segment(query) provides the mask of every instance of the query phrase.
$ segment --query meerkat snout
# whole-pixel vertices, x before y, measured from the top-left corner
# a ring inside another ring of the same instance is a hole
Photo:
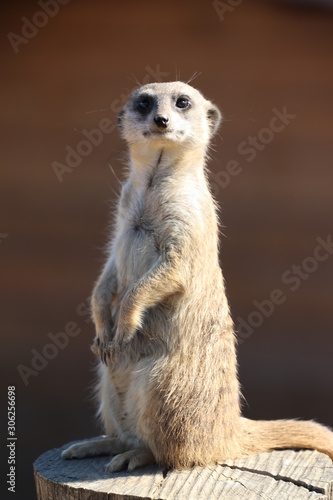
[[[154,119],[154,123],[160,128],[167,128],[168,125],[170,121],[168,116],[158,114]]]

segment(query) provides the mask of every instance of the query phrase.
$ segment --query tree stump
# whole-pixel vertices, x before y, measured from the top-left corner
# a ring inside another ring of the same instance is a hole
[[[116,473],[111,475],[104,472],[104,467],[111,457],[103,457],[67,460],[61,459],[61,453],[64,448],[49,451],[40,456],[34,464],[34,473],[38,500],[130,500],[139,499],[182,500],[209,499],[236,500],[242,498],[246,500],[268,499],[273,500],[333,500],[333,464],[329,457],[316,451],[308,450],[278,450],[261,454],[245,459],[240,459],[209,467],[196,467],[191,470],[178,470],[164,471],[156,466],[142,468],[130,473],[126,472]]]

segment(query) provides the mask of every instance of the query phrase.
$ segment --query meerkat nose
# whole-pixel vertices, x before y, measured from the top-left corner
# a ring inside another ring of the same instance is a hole
[[[169,122],[169,118],[166,116],[161,115],[157,115],[154,119],[154,121],[157,126],[161,128],[165,128],[168,126]]]

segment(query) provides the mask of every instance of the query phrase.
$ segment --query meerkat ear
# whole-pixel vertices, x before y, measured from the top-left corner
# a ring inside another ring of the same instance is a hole
[[[222,115],[218,108],[214,104],[210,103],[209,104],[207,111],[207,118],[210,129],[210,133],[212,137],[217,131],[222,120]]]

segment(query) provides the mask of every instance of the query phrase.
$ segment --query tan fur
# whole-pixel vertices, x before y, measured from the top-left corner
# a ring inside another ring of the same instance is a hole
[[[215,204],[210,193],[205,173],[205,161],[210,140],[220,123],[221,113],[195,89],[181,82],[148,84],[133,93],[120,115],[120,130],[129,147],[129,176],[123,186],[117,210],[114,233],[110,243],[109,258],[93,292],[92,309],[96,330],[93,352],[100,357],[98,395],[100,403],[99,410],[109,441],[102,437],[100,446],[93,440],[90,448],[85,442],[63,452],[65,458],[107,452],[116,456],[107,467],[109,471],[119,470],[128,464],[129,470],[154,461],[166,467],[184,468],[197,464],[206,465],[275,448],[288,447],[315,448],[333,457],[333,432],[317,423],[292,421],[255,422],[241,417],[239,384],[237,377],[235,338],[218,257],[218,224]],[[158,115],[169,119],[169,123],[158,126],[153,120]],[[186,96],[190,103],[188,108],[178,107],[185,102],[176,99]]]

